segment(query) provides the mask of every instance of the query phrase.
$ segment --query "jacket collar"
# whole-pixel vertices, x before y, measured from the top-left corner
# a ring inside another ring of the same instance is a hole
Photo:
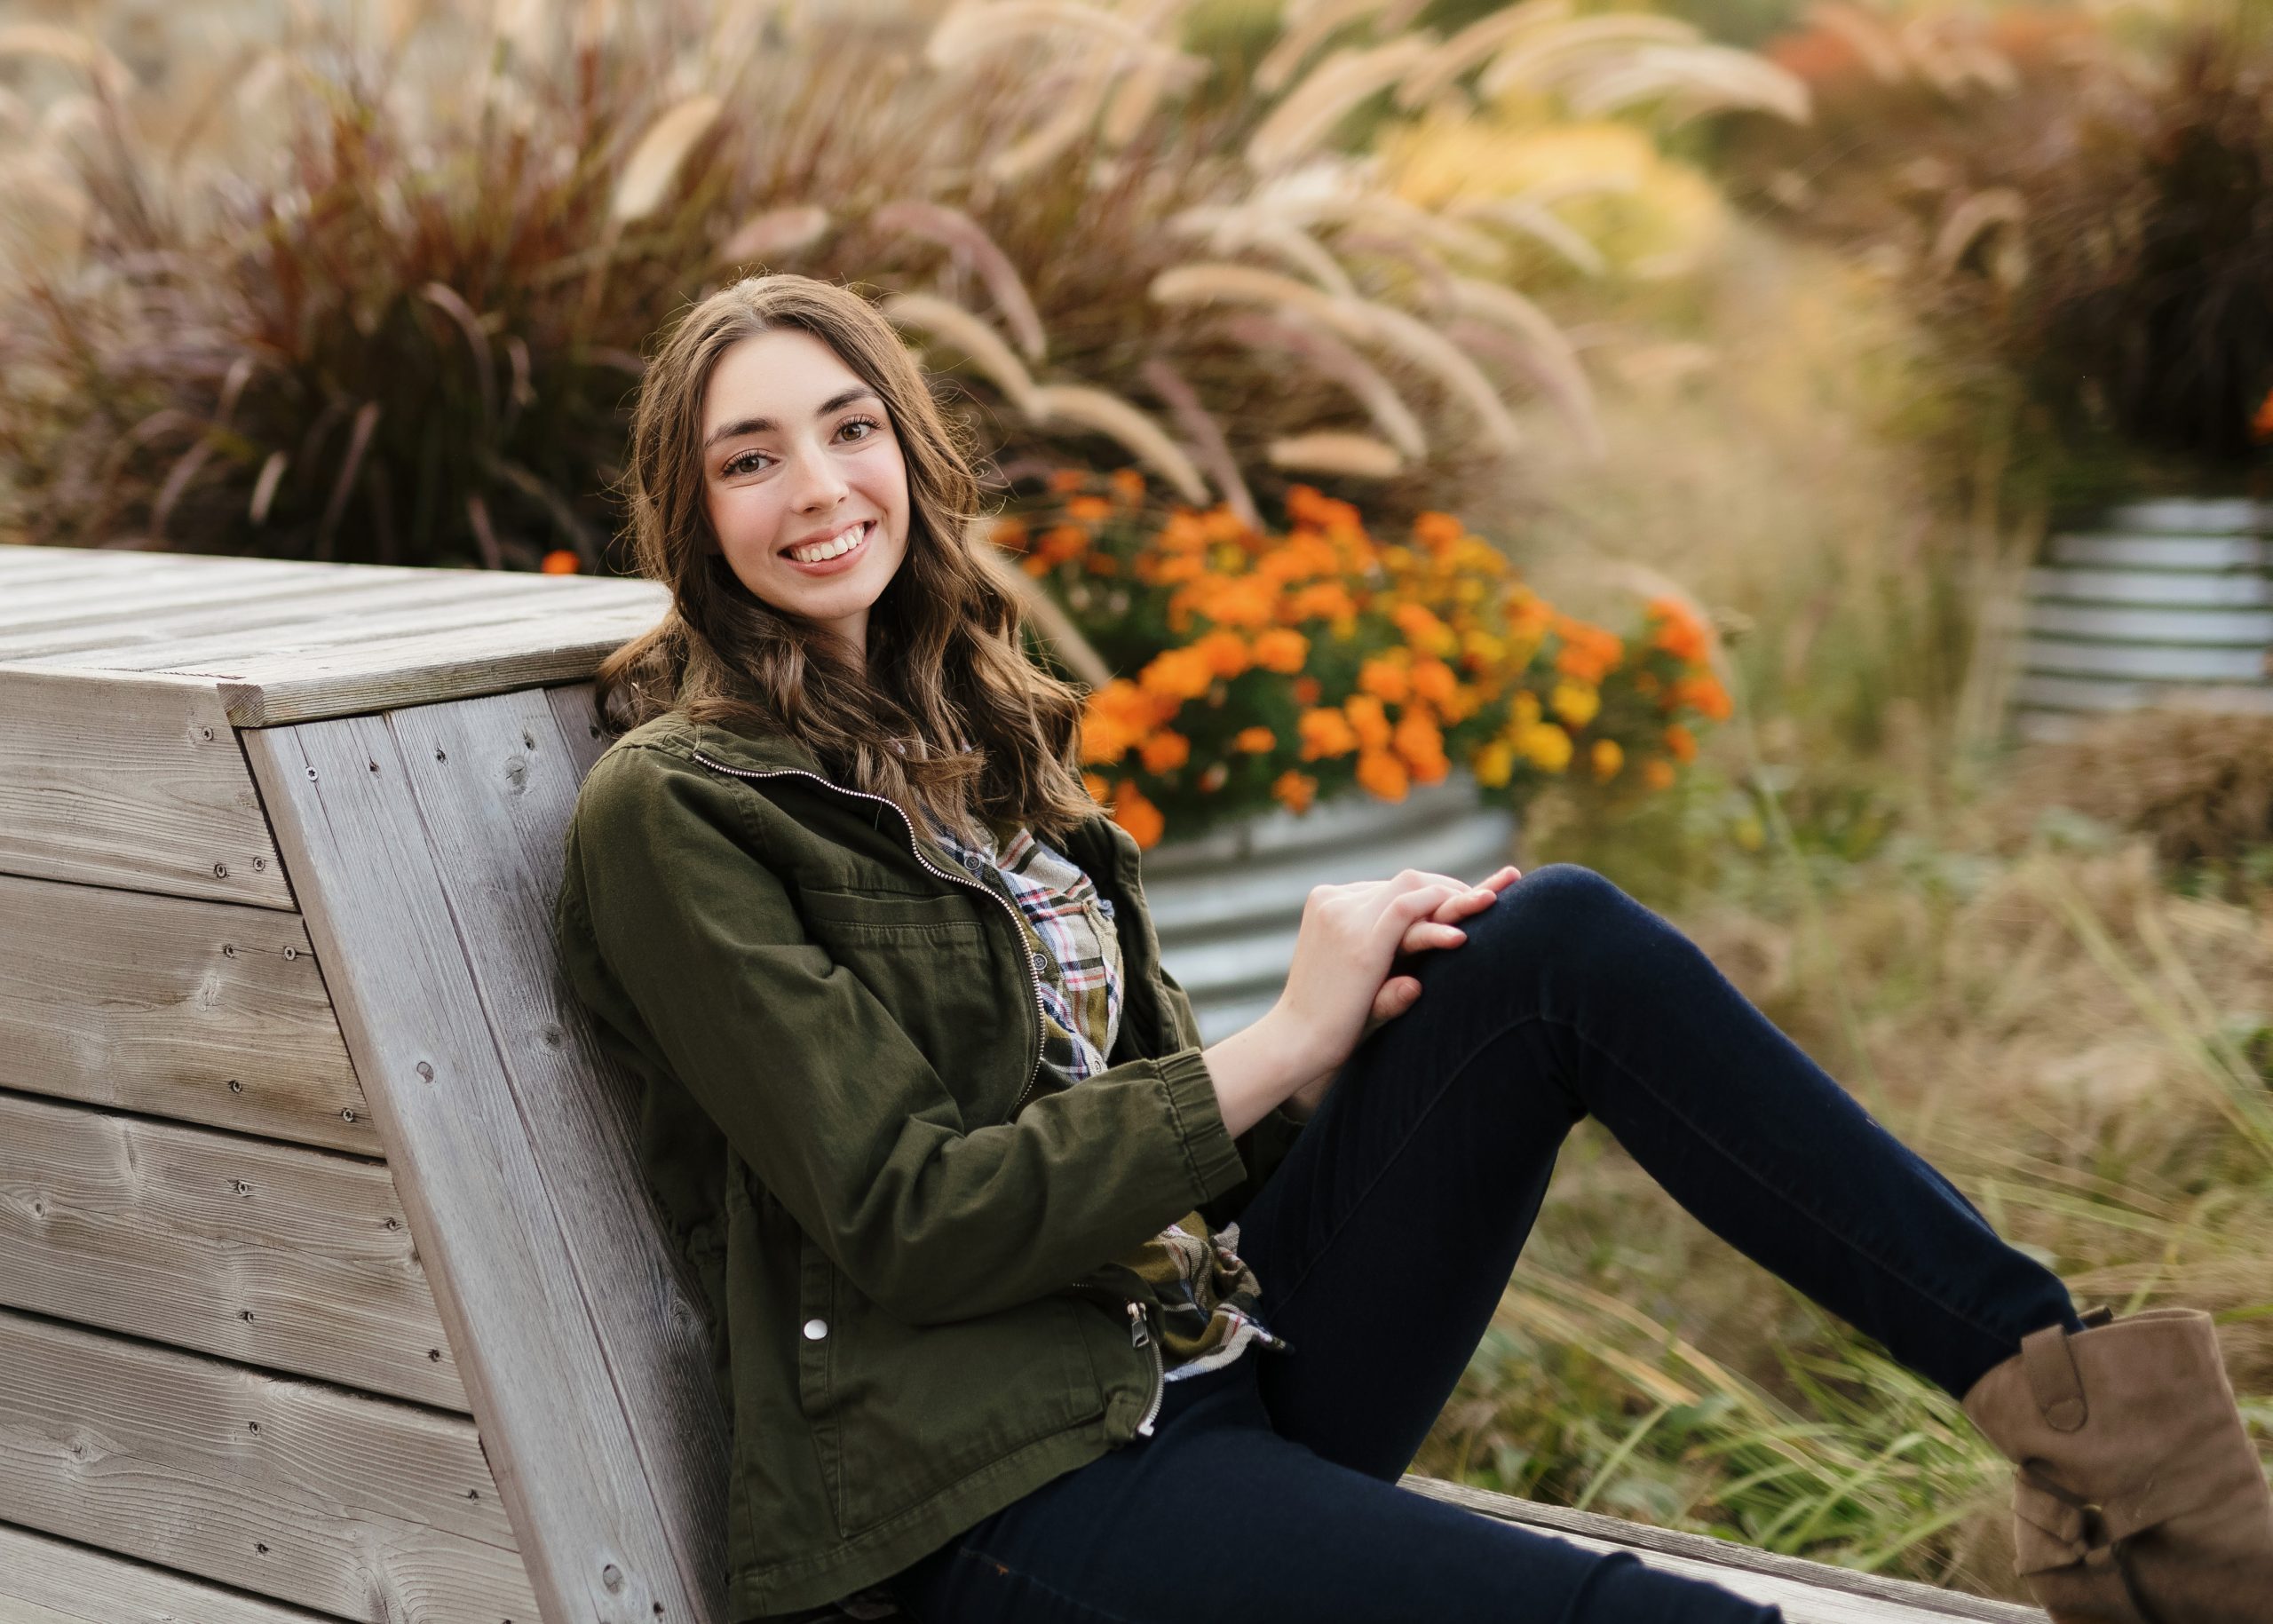
[[[625,740],[675,746],[689,754],[699,753],[727,765],[749,771],[793,770],[811,773],[847,788],[824,770],[816,756],[799,740],[785,731],[746,732],[715,722],[696,723],[681,712],[671,711],[625,734]],[[1101,810],[1087,818],[1066,836],[1069,852],[1094,878],[1099,862],[1109,866],[1115,894],[1125,894],[1131,888],[1136,868],[1136,847],[1105,812]]]

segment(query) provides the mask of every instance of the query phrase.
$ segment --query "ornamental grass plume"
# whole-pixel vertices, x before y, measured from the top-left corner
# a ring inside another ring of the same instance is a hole
[[[1065,469],[1042,496],[993,526],[991,539],[1054,596],[1114,675],[1089,695],[1081,749],[1087,784],[1142,844],[1277,804],[1297,813],[1334,796],[1358,792],[1393,802],[1463,767],[1493,797],[1517,806],[1548,783],[1572,783],[1614,804],[1667,788],[1697,753],[1698,730],[1730,714],[1730,698],[1713,672],[1711,631],[1672,596],[1651,598],[1629,635],[1563,614],[1526,587],[1499,551],[1448,513],[1425,511],[1397,540],[1374,537],[1354,506],[1298,483],[1289,489],[1283,534],[1247,523],[1228,508],[1152,503],[1136,470],[1103,477]]]

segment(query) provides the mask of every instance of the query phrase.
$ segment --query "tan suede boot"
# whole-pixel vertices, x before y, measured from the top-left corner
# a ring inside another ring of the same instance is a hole
[[[2025,1337],[2021,1352],[1982,1376],[1961,1402],[1974,1422],[2018,1467],[2014,1501],[2019,1572],[2056,1624],[2273,1624],[2273,1493],[2240,1419],[2208,1315],[2195,1310],[2155,1310],[2116,1321],[2097,1309],[2079,1334],[2052,1327]]]

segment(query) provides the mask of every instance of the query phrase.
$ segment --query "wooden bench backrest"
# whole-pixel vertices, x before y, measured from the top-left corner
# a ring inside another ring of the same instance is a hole
[[[426,1266],[536,1594],[548,1620],[724,1624],[727,1421],[717,1401],[701,1300],[672,1254],[634,1161],[635,1091],[598,1054],[584,1013],[558,978],[549,929],[565,828],[582,776],[602,745],[582,684],[245,731],[243,741]]]

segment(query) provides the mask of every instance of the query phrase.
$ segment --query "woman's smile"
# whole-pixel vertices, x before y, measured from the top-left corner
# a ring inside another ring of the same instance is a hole
[[[782,555],[805,572],[815,574],[831,574],[852,567],[866,552],[867,543],[874,528],[874,520],[862,520],[820,540],[793,544],[782,550]]]

